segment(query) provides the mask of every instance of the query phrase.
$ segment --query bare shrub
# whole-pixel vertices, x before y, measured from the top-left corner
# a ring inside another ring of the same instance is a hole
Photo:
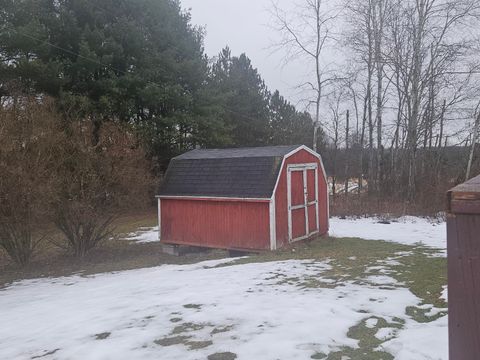
[[[112,235],[113,231],[112,222],[115,216],[106,216],[102,214],[97,214],[94,210],[89,208],[80,202],[76,202],[67,205],[58,207],[55,218],[55,223],[65,236],[66,240],[66,246],[60,243],[56,244],[60,246],[72,250],[73,254],[80,257],[85,255],[103,241],[107,239]]]
[[[92,131],[91,123],[84,121],[72,121],[66,131],[69,135],[65,145],[60,167],[57,172],[57,177],[59,193],[54,205],[54,221],[59,230],[64,234],[66,242],[56,245],[65,246],[72,251],[75,256],[81,257],[110,237],[113,232],[112,222],[118,213],[125,209],[137,208],[148,203],[152,181],[142,148],[136,143],[134,134],[127,128],[111,123],[104,125],[100,131],[98,144],[92,145],[90,135]]]
[[[416,202],[408,202],[401,198],[393,196],[374,196],[366,194],[350,194],[347,196],[339,194],[334,197],[330,196],[330,214],[333,216],[345,217],[352,216],[356,217],[375,216],[383,218],[394,218],[407,215],[418,216],[431,216],[435,217],[445,210],[444,204],[445,198],[435,195],[418,197]]]
[[[56,159],[63,136],[56,114],[51,103],[32,98],[18,96],[11,98],[4,106],[0,107],[0,245],[14,262],[20,265],[25,265],[30,261],[40,241],[45,237],[39,229],[39,224],[48,217],[49,199],[52,195],[53,174],[56,166]]]

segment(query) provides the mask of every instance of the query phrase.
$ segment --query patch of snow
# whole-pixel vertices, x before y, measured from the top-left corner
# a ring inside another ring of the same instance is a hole
[[[157,242],[159,241],[159,230],[157,225],[156,227],[146,228],[140,228],[138,232],[132,233],[129,234],[125,239],[125,240],[134,241],[138,243],[142,243]]]
[[[431,304],[423,304],[415,306],[419,309],[428,310],[426,309],[430,309],[434,306]]]
[[[296,260],[213,267],[227,260],[215,260],[192,265],[171,265],[85,277],[77,276],[28,280],[15,283],[0,292],[0,359],[25,359],[54,352],[43,359],[136,359],[189,360],[204,359],[211,353],[230,351],[236,353],[239,359],[306,359],[316,352],[327,353],[342,346],[357,347],[359,342],[347,336],[348,330],[366,317],[398,317],[406,320],[408,327],[399,333],[399,337],[388,342],[388,348],[403,359],[430,360],[432,349],[443,359],[447,359],[445,348],[447,330],[445,317],[433,324],[417,324],[405,315],[405,307],[417,305],[421,301],[406,288],[384,289],[374,285],[361,285],[348,281],[334,288],[304,288],[301,284],[304,279],[312,276],[323,282],[322,273],[330,268],[329,262]],[[160,345],[154,341],[181,335],[189,341],[213,341],[202,348],[189,349],[188,344]],[[172,334],[175,328],[183,325],[183,331]],[[212,331],[219,328],[228,329],[217,333]],[[289,282],[281,281],[291,277]]]
[[[445,248],[444,250],[440,250],[434,253],[427,253],[426,256],[430,258],[442,257],[447,257],[447,251]]]
[[[365,321],[365,324],[368,329],[369,328],[373,328],[377,325],[378,321],[378,319],[376,318],[370,318]]]
[[[400,284],[397,280],[389,276],[381,275],[372,275],[367,277],[364,279],[370,283],[377,285],[396,285]]]
[[[367,268],[366,272],[379,271],[385,270],[385,267],[383,266],[371,266]]]
[[[443,288],[440,298],[444,300],[446,304],[447,302],[448,304],[448,287],[449,286],[445,285],[441,288]]]
[[[396,360],[408,360],[417,359],[440,360],[448,360],[448,317],[444,316],[434,321],[426,323],[418,323],[412,320],[407,321],[404,328],[398,331],[396,337],[382,344],[382,348],[393,354]]]
[[[394,328],[390,328],[386,327],[388,328],[380,328],[375,335],[376,338],[382,341],[385,341],[394,337],[397,331],[398,330]]]
[[[383,264],[391,266],[401,266],[402,264],[398,261],[392,258],[388,258],[385,260],[379,261]]]
[[[436,308],[434,307],[429,310],[429,311],[425,313],[426,316],[431,317],[438,315],[440,313],[444,312],[448,312],[448,308]]]
[[[334,237],[356,237],[369,240],[382,240],[409,245],[416,245],[420,244],[437,249],[446,249],[446,227],[445,222],[440,222],[418,217],[407,216],[395,220],[387,224],[379,223],[379,218],[357,218],[342,219],[334,217],[330,219],[330,235]]]
[[[396,256],[396,258],[406,257],[407,256],[411,256],[413,253],[410,251],[399,251],[394,253]]]

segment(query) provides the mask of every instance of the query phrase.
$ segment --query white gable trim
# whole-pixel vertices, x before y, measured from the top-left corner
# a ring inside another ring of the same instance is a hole
[[[305,150],[306,151],[317,158],[319,160],[325,182],[328,184],[325,170],[323,162],[321,155],[304,145],[299,146],[299,147],[284,155],[281,165],[272,194],[272,198],[274,197],[279,183],[280,178],[286,159],[301,150]]]
[[[275,196],[279,182],[285,163],[286,159],[301,150],[304,150],[316,157],[319,161],[320,165],[327,188],[327,199],[326,197],[327,205],[327,229],[329,229],[329,219],[330,215],[329,210],[329,201],[328,186],[328,182],[326,173],[321,155],[304,145],[301,145],[296,148],[290,152],[284,155],[282,161],[280,168],[272,194],[271,199],[274,201]]]

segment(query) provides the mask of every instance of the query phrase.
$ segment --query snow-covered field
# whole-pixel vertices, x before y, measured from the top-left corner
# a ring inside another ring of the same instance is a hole
[[[431,315],[443,310],[422,302],[403,284],[391,277],[391,266],[397,265],[399,258],[408,254],[398,253],[366,270],[363,281],[334,279],[329,271],[334,266],[333,261],[293,260],[214,267],[231,260],[218,260],[189,265],[171,265],[85,277],[77,276],[22,281],[0,291],[0,359],[204,359],[213,355],[210,359],[294,359],[325,358],[324,354],[342,353],[341,359],[355,360],[356,351],[368,351],[380,359],[391,359],[385,353],[392,354],[396,360],[447,360],[447,315],[431,322],[419,323],[406,313],[406,308],[411,306],[425,309]],[[355,221],[332,219],[332,229],[337,236],[351,236],[414,243],[421,241],[433,246],[442,226],[427,225],[421,221],[386,225],[362,220]],[[355,326],[362,331],[371,331],[378,343],[374,348],[360,348],[359,340],[348,331]],[[152,239],[154,230],[143,229],[141,236]],[[381,275],[369,275],[370,270],[380,271]],[[311,287],[312,279],[319,285]],[[383,227],[392,227],[386,232]]]
[[[408,245],[417,245],[419,244],[433,248],[446,249],[446,223],[443,221],[437,221],[432,219],[406,216],[393,220],[388,224],[382,223],[380,219],[376,218],[350,218],[346,219],[334,218],[330,218],[330,228],[329,235],[336,237],[356,237],[369,240],[382,240],[396,242]]]

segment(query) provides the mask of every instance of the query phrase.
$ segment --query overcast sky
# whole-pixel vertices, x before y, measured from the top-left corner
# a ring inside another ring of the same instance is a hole
[[[279,52],[272,54],[271,46],[278,38],[278,34],[268,26],[271,22],[269,11],[271,7],[271,0],[181,0],[183,7],[191,10],[193,24],[206,26],[205,51],[211,57],[217,55],[226,45],[230,46],[233,55],[244,53],[250,58],[271,91],[278,89],[288,99],[294,103],[298,100],[294,86],[306,77],[304,69],[297,63],[283,66],[283,54]],[[282,0],[278,2],[282,8],[287,8],[292,5],[292,0]]]
[[[216,56],[226,45],[230,46],[233,55],[244,53],[250,58],[271,91],[277,89],[300,110],[305,110],[305,102],[299,103],[300,99],[305,98],[305,94],[301,95],[294,86],[312,79],[311,67],[298,61],[285,65],[283,60],[285,53],[280,51],[272,54],[272,45],[280,40],[280,35],[271,27],[273,23],[269,10],[272,10],[272,0],[181,0],[183,9],[191,9],[192,23],[206,27],[205,50],[209,57]],[[344,62],[343,46],[327,48],[324,54],[329,63],[335,63],[339,69]],[[290,16],[295,10],[294,0],[274,0],[281,8],[288,11],[290,8]],[[344,25],[339,18],[334,25],[338,31],[342,31]],[[464,121],[457,121],[458,125],[464,126]],[[385,123],[389,122],[386,115]],[[336,0],[330,3],[336,4]]]

